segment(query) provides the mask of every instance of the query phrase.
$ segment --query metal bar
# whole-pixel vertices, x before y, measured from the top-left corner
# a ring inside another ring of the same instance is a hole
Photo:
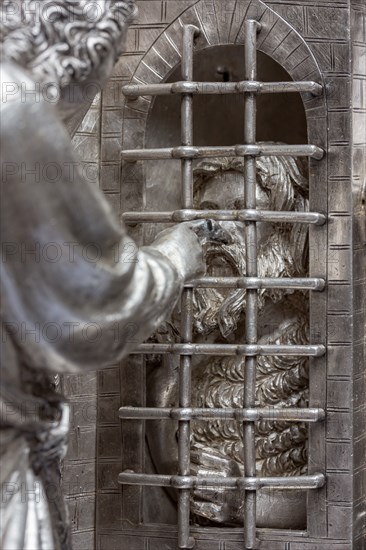
[[[183,549],[194,548],[194,539],[190,535],[190,488],[182,488],[178,494],[178,547]],[[190,419],[179,420],[178,435],[178,469],[180,476],[189,476],[190,472]],[[183,29],[182,78],[186,83],[193,80],[193,47],[194,37],[200,32],[198,28],[192,25],[185,25]],[[193,143],[193,98],[191,93],[184,93],[181,98],[181,142],[183,147],[191,148]],[[181,304],[181,340],[183,344],[192,342],[193,306],[193,289],[185,288],[182,295]],[[187,355],[180,358],[179,382],[179,407],[191,407],[191,356]],[[193,209],[193,167],[191,158],[181,157],[181,197],[183,209]]]
[[[119,417],[124,420],[133,419],[145,420],[154,419],[169,419],[181,421],[184,420],[216,420],[214,419],[242,421],[279,420],[289,422],[308,422],[310,423],[322,421],[325,417],[325,411],[320,408],[277,408],[272,407],[247,409],[229,408],[189,408],[137,407],[132,407],[126,406],[119,409]]]
[[[189,530],[190,508],[190,490],[183,489],[179,492],[178,499],[178,544],[179,548],[192,548],[194,543]],[[179,422],[178,433],[178,466],[180,475],[185,476],[190,474],[190,420],[186,419]],[[180,358],[179,382],[179,407],[189,407],[191,404],[191,355],[187,355]],[[181,336],[182,342],[191,342],[192,338],[192,289],[184,289],[181,304]]]
[[[179,81],[174,83],[152,84],[143,85],[137,84],[132,84],[126,85],[122,88],[122,92],[128,99],[136,99],[140,96],[156,96],[188,93],[193,95],[230,94],[239,94],[249,92],[260,94],[285,93],[301,93],[308,92],[315,96],[321,95],[322,91],[322,86],[314,81],[308,81],[296,82],[292,81],[284,82],[268,82],[250,81],[228,82],[193,82]]]
[[[244,345],[236,344],[218,344],[184,343],[171,344],[155,343],[140,344],[131,354],[153,354],[157,353],[162,354],[197,355],[210,355],[231,356],[235,355],[244,356],[296,356],[319,357],[325,355],[325,346],[321,345],[276,345],[248,344]]]
[[[204,219],[210,219],[218,221],[260,222],[283,223],[305,223],[317,225],[323,225],[326,220],[325,215],[315,212],[273,211],[257,210],[253,209],[235,210],[204,210],[182,209],[170,212],[128,212],[122,215],[124,222],[128,224],[137,223],[176,223]]]
[[[309,144],[300,144],[296,145],[288,144],[256,144],[252,144],[225,146],[194,146],[184,145],[175,147],[147,149],[135,149],[125,150],[121,152],[122,159],[128,161],[170,159],[194,159],[215,157],[258,156],[285,156],[310,157],[319,160],[323,157],[324,153],[323,149],[315,145]]]
[[[261,25],[250,19],[245,24],[245,80],[237,83],[206,83],[193,82],[193,39],[200,30],[192,25],[183,26],[182,81],[170,84],[124,86],[123,93],[132,100],[141,95],[158,95],[181,94],[181,147],[129,150],[123,151],[122,158],[128,161],[151,159],[181,159],[182,187],[182,209],[171,212],[130,212],[123,215],[125,223],[175,223],[200,219],[229,220],[245,223],[246,253],[246,277],[204,277],[186,284],[182,296],[180,344],[142,344],[134,353],[167,353],[180,355],[179,384],[179,406],[175,408],[120,407],[119,416],[124,419],[171,419],[179,422],[178,435],[178,476],[173,476],[124,472],[119,475],[119,483],[163,486],[178,489],[178,548],[193,548],[194,540],[190,535],[190,491],[194,488],[213,488],[244,489],[244,536],[246,549],[256,549],[256,490],[266,487],[281,489],[314,489],[324,485],[325,479],[322,473],[304,476],[265,478],[256,476],[256,464],[254,423],[261,419],[291,422],[317,422],[325,419],[325,410],[318,408],[255,408],[256,363],[258,355],[282,355],[321,356],[326,352],[323,345],[289,346],[261,345],[257,344],[257,327],[258,289],[269,288],[323,290],[326,281],[319,278],[297,278],[279,279],[261,278],[257,276],[257,252],[256,223],[262,221],[278,223],[306,223],[320,225],[326,221],[324,214],[313,212],[273,212],[256,210],[256,157],[261,155],[274,156],[304,156],[321,159],[325,151],[314,145],[256,144],[256,95],[266,93],[309,92],[316,96],[322,93],[322,86],[312,81],[267,83],[256,81],[256,34]],[[218,344],[192,344],[192,314],[193,291],[195,287],[246,288],[246,345]],[[218,419],[242,422],[244,435],[244,477],[190,476],[190,421],[195,419]],[[236,355],[245,357],[244,408],[207,409],[191,407],[191,355],[207,355]],[[198,211],[193,209],[193,159],[224,156],[244,157],[244,210]],[[244,144],[226,147],[193,147],[193,94],[237,94],[244,93]]]
[[[280,477],[242,477],[238,478],[234,477],[214,476],[178,476],[136,473],[130,471],[126,471],[119,474],[118,480],[120,484],[171,487],[179,490],[202,489],[208,489],[218,487],[222,489],[245,489],[249,492],[263,488],[270,487],[277,489],[289,489],[304,490],[317,489],[323,487],[325,483],[325,477],[323,473],[316,473],[311,475]]]
[[[256,142],[256,96],[254,92],[247,92],[244,97],[244,146],[239,148],[244,158],[244,203],[246,209],[256,209],[256,159],[253,152],[249,157],[247,152],[252,150]],[[244,57],[245,79],[249,81],[256,81],[256,37],[258,30],[258,23],[254,20],[248,20],[244,22],[245,32],[245,42]],[[256,478],[255,425],[253,421],[243,420],[243,429],[244,476],[248,478]],[[256,492],[245,490],[244,495],[244,540],[246,549],[254,549],[256,545]],[[256,345],[257,341],[258,309],[258,296],[257,289],[248,288],[246,294],[245,332],[247,345]],[[247,221],[245,225],[246,259],[246,273],[248,277],[257,277],[257,232],[256,221]],[[256,356],[245,356],[245,376],[243,408],[255,408],[256,374],[257,360]]]
[[[247,277],[204,277],[190,281],[185,286],[187,287],[198,288],[226,288],[261,289],[288,289],[305,290],[322,291],[325,287],[325,280],[320,278],[269,278]]]

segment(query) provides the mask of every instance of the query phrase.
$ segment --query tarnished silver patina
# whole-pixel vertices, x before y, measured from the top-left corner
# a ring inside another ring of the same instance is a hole
[[[1,132],[4,156],[2,186],[2,409],[2,548],[70,548],[67,516],[60,493],[46,490],[60,486],[59,463],[64,453],[70,411],[78,445],[72,445],[64,479],[74,477],[81,493],[75,495],[75,550],[120,548],[124,550],[195,548],[199,550],[322,550],[363,550],[365,542],[365,257],[366,9],[363,0],[267,0],[179,0],[139,2],[138,18],[133,1],[109,0],[2,1],[2,77]],[[96,402],[96,440],[86,438],[73,407],[83,393],[83,380],[67,408],[56,387],[54,373],[77,373],[113,364],[97,376]],[[85,183],[69,142],[77,130],[82,162],[93,161],[99,178]],[[95,186],[97,179],[141,246],[138,251]],[[107,82],[117,58],[119,62],[97,108],[94,96]],[[96,510],[82,486],[89,480],[96,496]],[[97,260],[85,260],[91,242],[98,251]],[[63,168],[55,181],[50,165]],[[126,27],[134,23],[125,41]]]
[[[69,525],[60,485],[59,462],[64,455],[68,428],[68,409],[55,387],[51,374],[75,373],[106,366],[124,356],[155,329],[172,310],[185,281],[203,273],[202,245],[212,239],[223,240],[223,231],[213,221],[181,224],[160,234],[152,246],[139,250],[116,219],[101,192],[81,174],[80,163],[74,156],[66,126],[72,135],[93,98],[84,92],[93,85],[94,93],[101,90],[122,50],[126,30],[135,13],[134,1],[27,1],[23,2],[2,1],[1,130],[2,149],[1,226],[2,261],[1,266],[1,330],[2,346],[1,369],[1,547],[7,550],[33,549],[46,550],[70,548]],[[86,252],[91,246],[96,253],[92,259]]]
[[[192,360],[192,407],[215,410],[214,419],[199,419],[192,423],[191,444],[191,471],[195,476],[218,475],[226,477],[243,475],[243,431],[239,416],[233,421],[220,417],[220,409],[231,409],[233,417],[242,408],[245,383],[245,356],[218,356],[214,352],[211,357],[197,355]],[[298,424],[274,419],[275,408],[300,407],[299,416],[306,415],[308,402],[308,358],[272,355],[258,357],[255,407],[267,407],[267,417],[256,423],[256,475],[261,476],[296,476],[307,473],[307,423]],[[202,288],[195,288],[193,298],[193,337],[197,344],[238,344],[242,343],[246,314],[246,288],[233,290],[224,286],[234,279],[246,281],[246,255],[245,226],[243,222],[223,222],[231,237],[230,244],[211,244],[205,248],[208,281],[202,280]],[[309,343],[308,303],[306,290],[264,288],[258,292],[258,345],[305,345]],[[308,252],[307,225],[287,224],[281,226],[260,222],[257,226],[258,252],[258,276],[265,286],[268,278],[277,281],[282,278],[306,281]],[[257,206],[262,211],[308,211],[308,181],[302,165],[293,157],[264,157],[257,161]],[[243,184],[244,162],[240,159],[223,158],[201,163],[194,170],[195,205],[198,209],[221,210],[240,209],[244,208]],[[235,491],[216,488],[211,491],[197,490],[193,493],[191,513],[217,523],[242,525],[244,495]],[[260,493],[257,502],[258,525],[265,527],[301,527],[306,523],[305,495],[297,494],[297,501],[291,496],[286,503],[286,492]],[[178,359],[165,354],[154,366],[148,378],[148,404],[157,407],[177,407]],[[159,473],[174,473],[178,455],[175,423],[169,420],[147,423],[147,437],[154,464]],[[154,336],[157,343],[179,343],[179,322],[174,319]],[[324,281],[319,280],[319,290],[324,286]]]
[[[362,206],[362,185],[341,187],[358,199],[353,212],[338,190],[345,173],[355,169],[364,182],[364,153],[358,153],[359,162],[352,168],[338,157],[342,146],[352,152],[352,144],[339,135],[333,114],[344,104],[341,83],[334,65],[340,62],[338,44],[331,44],[338,61],[324,62],[325,36],[341,24],[325,17],[334,8],[326,1],[308,7],[305,2],[209,2],[197,1],[166,25],[142,58],[124,91],[126,98],[124,114],[129,121],[136,115],[136,132],[130,122],[124,135],[123,168],[127,172],[132,162],[145,167],[138,179],[143,195],[139,210],[123,213],[129,224],[143,223],[146,242],[154,235],[156,224],[209,216],[231,229],[231,243],[206,247],[206,275],[187,286],[187,297],[168,323],[136,351],[146,357],[134,363],[147,369],[146,382],[141,376],[132,400],[126,394],[120,411],[124,442],[135,440],[136,454],[122,454],[124,469],[118,478],[123,485],[124,524],[113,537],[123,545],[144,543],[172,548],[271,548],[363,548],[362,506],[354,495],[340,490],[352,487],[354,471],[348,454],[346,474],[341,453],[350,450],[351,405],[341,388],[350,392],[353,369],[363,370],[361,356],[346,359],[346,348],[354,350],[364,341],[364,306],[361,314],[362,338],[340,326],[343,315],[350,319],[359,311],[351,289],[353,268],[359,273],[359,259],[347,268],[340,258],[352,250],[345,225],[352,224],[358,251],[365,248],[359,232]],[[364,13],[358,5],[342,12],[351,35],[362,36],[355,28],[356,13]],[[176,185],[162,190],[157,175],[166,172]],[[345,73],[357,97],[358,82],[344,62]],[[303,100],[291,114],[292,101],[286,99],[298,92]],[[364,479],[365,463],[359,451],[356,461]],[[177,512],[177,531],[165,524],[174,523],[171,501]],[[354,62],[358,68],[360,49],[354,48]],[[364,419],[358,424],[351,427],[360,435]],[[129,501],[136,502],[133,511],[125,511]],[[127,524],[136,521],[137,536]],[[282,93],[284,104],[271,99]],[[156,499],[166,508],[156,511]],[[243,104],[236,98],[243,93]]]

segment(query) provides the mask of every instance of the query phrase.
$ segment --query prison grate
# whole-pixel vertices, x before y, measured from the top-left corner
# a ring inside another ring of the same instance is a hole
[[[178,475],[145,474],[126,471],[119,475],[119,483],[133,485],[154,485],[178,489],[178,548],[192,548],[195,543],[190,531],[190,491],[198,487],[244,488],[244,541],[246,549],[256,549],[256,490],[265,487],[305,490],[322,487],[326,480],[322,473],[301,476],[281,477],[256,477],[254,425],[259,419],[277,419],[293,422],[319,422],[326,417],[322,408],[255,408],[256,360],[258,355],[294,355],[319,357],[325,353],[324,345],[260,345],[257,341],[258,288],[288,288],[317,291],[324,290],[325,282],[323,278],[259,278],[257,272],[256,223],[262,221],[316,224],[325,224],[325,216],[317,212],[277,212],[256,210],[256,157],[263,155],[285,155],[310,157],[319,160],[325,154],[320,147],[311,144],[287,145],[256,143],[256,95],[265,93],[306,92],[316,96],[322,93],[322,86],[313,81],[264,83],[256,81],[256,43],[261,27],[257,21],[250,19],[245,21],[245,81],[216,83],[193,82],[193,62],[194,40],[201,30],[192,25],[183,25],[182,82],[151,85],[130,84],[123,88],[123,94],[132,101],[143,95],[181,94],[181,147],[124,150],[121,157],[127,161],[155,159],[181,159],[181,209],[170,212],[126,212],[123,217],[126,223],[159,223],[192,221],[196,219],[237,220],[245,222],[246,253],[246,277],[203,277],[187,284],[183,292],[181,306],[181,344],[141,344],[134,354],[171,353],[180,355],[179,388],[179,407],[173,408],[121,407],[119,413],[120,419],[171,419],[179,422],[178,441]],[[190,423],[192,419],[234,419],[243,423],[244,477],[190,476]],[[246,288],[246,344],[196,344],[192,342],[192,303],[194,287]],[[191,407],[191,359],[194,354],[209,355],[245,355],[246,381],[244,387],[244,403],[242,409],[208,409]],[[244,158],[244,188],[245,210],[196,210],[193,206],[193,159],[206,158],[211,156],[239,156]],[[244,144],[226,147],[193,147],[193,116],[192,103],[194,94],[244,94]]]

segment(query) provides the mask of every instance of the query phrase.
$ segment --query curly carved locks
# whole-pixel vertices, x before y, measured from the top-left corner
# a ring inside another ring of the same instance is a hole
[[[28,70],[36,81],[53,83],[59,87],[87,80],[91,75],[96,74],[107,57],[112,55],[115,59],[120,55],[128,24],[133,20],[137,11],[133,0],[41,0],[21,0],[2,0],[1,7],[0,40],[1,55],[4,60],[14,61]]]
[[[293,210],[298,211],[305,211],[307,206],[308,188],[307,166],[301,160],[293,157],[277,156],[259,156],[256,163],[257,169],[257,181],[269,197],[270,210],[285,211]],[[216,175],[225,172],[235,172],[244,173],[244,160],[240,158],[223,157],[201,162],[194,170],[195,192],[195,197],[197,201],[205,184]]]

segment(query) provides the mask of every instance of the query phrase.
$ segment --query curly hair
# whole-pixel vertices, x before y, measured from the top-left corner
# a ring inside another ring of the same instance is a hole
[[[300,158],[279,155],[275,156],[260,155],[256,159],[256,168],[257,184],[264,190],[268,197],[269,210],[278,211],[291,211],[304,212],[308,210],[309,204],[308,198],[309,194],[308,165]],[[223,157],[201,161],[194,169],[194,195],[195,205],[199,206],[204,189],[217,174],[228,172],[244,174],[244,161],[242,157]],[[288,243],[291,249],[296,273],[304,275],[307,271],[308,257],[308,227],[304,224],[277,223],[278,232],[287,235]],[[273,291],[273,295],[277,293],[282,291]],[[276,142],[265,142],[269,145]]]
[[[13,61],[27,69],[41,82],[51,82],[60,87],[64,87],[70,84],[84,81],[101,67],[106,56],[113,55],[115,59],[120,55],[127,28],[137,12],[134,0],[45,0],[22,0],[22,2],[11,0],[1,0],[0,47],[3,60]]]
[[[280,156],[268,156],[265,155],[257,157],[256,163],[257,177],[257,181],[262,188],[267,194],[269,198],[270,210],[287,211],[291,210],[300,211],[306,211],[308,191],[308,179],[306,173],[306,165],[302,163],[300,158]],[[235,172],[244,173],[244,160],[240,157],[222,157],[203,161],[194,169],[194,189],[196,198],[198,200],[205,183],[219,173],[226,172]]]

